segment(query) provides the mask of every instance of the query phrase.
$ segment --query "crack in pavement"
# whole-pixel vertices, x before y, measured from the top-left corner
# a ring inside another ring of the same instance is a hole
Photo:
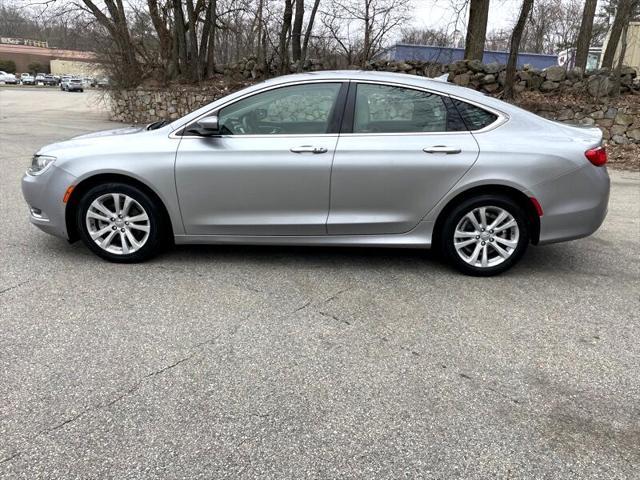
[[[222,333],[214,337],[198,343],[191,347],[193,351],[186,356],[174,362],[148,374],[136,381],[133,385],[111,400],[93,405],[53,426],[45,429],[41,430],[27,440],[32,441],[43,435],[56,431],[74,422],[90,413],[110,407],[124,399],[139,389],[145,380],[162,374],[190,360],[200,352],[200,348],[206,345],[214,342],[223,335]],[[23,452],[19,451],[14,454],[4,459],[0,460],[0,464],[9,461],[18,456]]]
[[[0,459],[0,464],[2,464],[11,460],[21,455],[21,452],[17,452],[3,459]]]
[[[343,319],[341,319],[335,315],[326,312],[320,311],[317,312],[322,316],[333,319],[334,320],[347,325],[351,325],[352,324],[348,321]]]
[[[0,290],[0,294],[10,291],[26,284],[29,283],[35,279],[33,278],[29,278],[29,279],[9,287],[5,288],[2,290]]]
[[[316,302],[316,304],[327,303],[335,299],[339,296],[348,291],[352,289],[352,287],[347,287],[336,292],[323,300]],[[292,311],[288,315],[299,312],[299,311],[303,310],[313,304],[315,302],[307,301],[306,303]],[[320,313],[324,315],[323,312],[318,312]]]

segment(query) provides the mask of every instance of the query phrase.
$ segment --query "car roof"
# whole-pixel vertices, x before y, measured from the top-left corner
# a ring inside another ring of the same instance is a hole
[[[445,93],[458,94],[465,97],[472,96],[484,97],[484,94],[468,88],[458,86],[444,81],[442,77],[434,78],[402,73],[358,70],[335,70],[331,71],[321,71],[300,73],[276,77],[262,82],[262,84],[276,85],[300,81],[321,80],[333,80],[340,81],[351,80],[360,81],[375,81],[404,84],[405,85],[431,89]]]

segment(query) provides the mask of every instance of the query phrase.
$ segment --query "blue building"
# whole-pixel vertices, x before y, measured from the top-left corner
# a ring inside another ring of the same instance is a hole
[[[398,43],[389,49],[386,56],[387,60],[400,61],[415,60],[433,62],[446,64],[455,62],[464,58],[464,49],[460,48],[416,45]],[[558,55],[526,53],[519,53],[517,60],[517,66],[521,67],[526,64],[536,68],[542,69],[551,66],[558,65]],[[493,63],[506,64],[508,59],[509,52],[485,50],[483,56],[483,63]]]

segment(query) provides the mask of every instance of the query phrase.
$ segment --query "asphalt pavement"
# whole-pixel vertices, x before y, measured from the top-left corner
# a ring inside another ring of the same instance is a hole
[[[100,260],[79,243],[71,245],[31,227],[19,183],[33,153],[45,143],[119,125],[108,121],[99,92],[67,93],[54,89],[0,88],[0,478],[243,479],[363,478],[504,479],[637,479],[640,475],[640,174],[614,170],[609,214],[602,228],[592,237],[568,243],[531,248],[519,266],[497,278],[464,277],[427,252],[404,250],[222,246],[177,248],[143,265],[115,265]]]

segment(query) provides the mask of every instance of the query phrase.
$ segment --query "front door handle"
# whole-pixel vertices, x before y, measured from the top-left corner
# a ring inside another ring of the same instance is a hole
[[[435,153],[454,154],[458,154],[462,152],[461,148],[442,145],[434,145],[436,146],[427,147],[422,150],[426,153]]]
[[[293,147],[289,150],[294,153],[307,153],[320,154],[328,152],[327,148],[321,147],[317,147],[306,145],[302,146],[297,147]]]

